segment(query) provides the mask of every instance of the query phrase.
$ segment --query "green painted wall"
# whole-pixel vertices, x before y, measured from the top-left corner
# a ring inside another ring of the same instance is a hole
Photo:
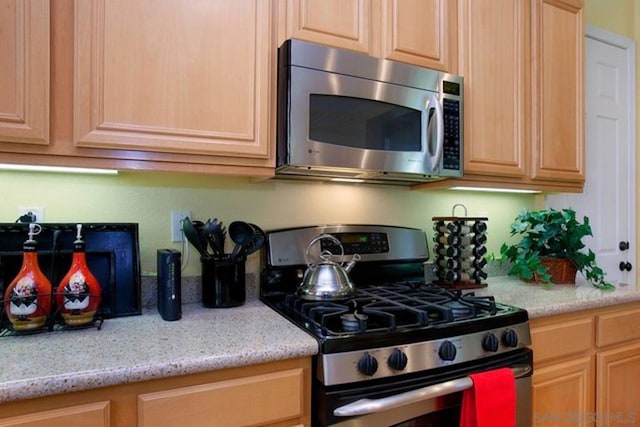
[[[424,229],[431,235],[432,217],[450,215],[454,204],[463,203],[467,206],[469,215],[487,214],[489,218],[488,249],[497,252],[501,243],[508,238],[508,225],[522,208],[534,208],[535,196],[478,193],[447,190],[431,191],[414,191],[401,187],[350,185],[322,183],[307,183],[276,180],[254,183],[247,179],[155,173],[122,172],[117,176],[73,175],[44,173],[0,172],[0,222],[12,222],[16,220],[18,207],[31,206],[44,207],[46,222],[138,222],[140,226],[140,242],[143,272],[156,272],[155,256],[157,248],[171,248],[182,249],[179,243],[172,243],[169,230],[171,210],[191,210],[193,218],[203,220],[214,216],[227,223],[239,219],[255,223],[266,229],[312,224],[333,223],[375,223],[408,226]],[[192,250],[185,275],[199,274],[200,268],[196,251]],[[255,254],[248,269],[258,269],[259,259]],[[464,211],[457,209],[456,214],[462,216]]]
[[[637,0],[586,0],[585,5],[585,17],[586,23],[624,36],[635,40],[636,31],[635,26],[636,4]]]

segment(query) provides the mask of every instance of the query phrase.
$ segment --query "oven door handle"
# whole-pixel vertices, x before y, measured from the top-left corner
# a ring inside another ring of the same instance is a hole
[[[336,416],[343,417],[363,415],[381,412],[416,402],[440,397],[471,388],[474,384],[469,376],[437,384],[379,399],[362,399],[335,409],[333,413]],[[515,378],[527,376],[532,370],[531,365],[518,365],[511,368]]]

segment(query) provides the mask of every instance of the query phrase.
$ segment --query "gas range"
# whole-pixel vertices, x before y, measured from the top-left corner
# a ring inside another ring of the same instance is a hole
[[[316,361],[316,378],[326,386],[393,377],[444,367],[461,366],[486,358],[498,357],[529,346],[530,338],[527,314],[525,310],[496,302],[492,296],[475,296],[473,292],[454,290],[425,283],[423,263],[429,259],[426,234],[419,229],[374,225],[329,225],[272,231],[268,232],[260,299],[279,313],[315,337],[319,343],[319,354]],[[354,298],[338,301],[309,301],[296,296],[295,292],[306,268],[304,256],[309,240],[326,232],[339,239],[344,247],[344,258],[336,257],[337,262],[348,260],[351,254],[358,253],[362,258],[350,273],[357,290]]]

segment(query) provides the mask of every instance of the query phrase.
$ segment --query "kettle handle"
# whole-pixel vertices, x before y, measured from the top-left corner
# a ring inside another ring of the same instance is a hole
[[[307,247],[305,254],[305,260],[308,266],[311,266],[313,263],[309,261],[310,253],[309,254],[310,249],[313,245],[319,241],[324,239],[331,240],[339,246],[341,251],[340,256],[343,257],[344,255],[344,249],[341,242],[334,236],[330,234],[325,233],[317,236],[311,240]],[[331,254],[331,251],[322,251],[322,253],[327,253]]]

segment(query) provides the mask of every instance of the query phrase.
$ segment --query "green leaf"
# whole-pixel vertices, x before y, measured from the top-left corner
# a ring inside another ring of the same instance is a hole
[[[522,210],[516,217],[510,226],[511,236],[520,236],[520,240],[512,245],[502,244],[500,251],[502,260],[510,260],[513,264],[509,274],[528,280],[534,277],[539,281],[550,282],[551,278],[546,267],[542,266],[540,256],[547,256],[570,259],[576,266],[595,287],[602,289],[613,289],[612,285],[604,280],[604,271],[596,265],[595,255],[592,250],[585,251],[584,237],[593,235],[588,216],[583,218],[581,223],[576,217],[576,212],[570,208],[560,210],[550,209],[535,211]]]

